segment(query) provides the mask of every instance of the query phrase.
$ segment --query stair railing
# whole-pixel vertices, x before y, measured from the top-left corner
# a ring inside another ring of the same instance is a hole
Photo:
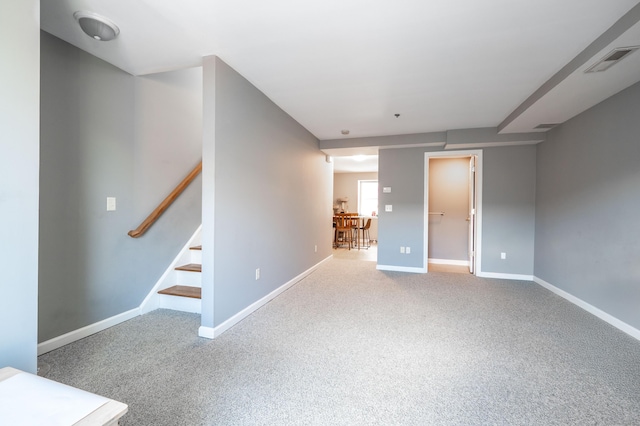
[[[178,197],[201,172],[202,168],[202,162],[199,163],[176,187],[156,208],[136,229],[128,232],[128,235],[133,238],[137,238],[143,235],[158,219],[162,214]]]

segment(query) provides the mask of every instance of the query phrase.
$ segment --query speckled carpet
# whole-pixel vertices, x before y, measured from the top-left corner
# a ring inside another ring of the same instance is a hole
[[[120,422],[124,425],[640,425],[640,342],[533,283],[479,278],[462,274],[432,273],[424,275],[376,271],[374,263],[337,257],[215,340],[198,338],[199,315],[157,310],[41,356],[40,361],[50,366],[49,378],[127,403],[130,410]]]

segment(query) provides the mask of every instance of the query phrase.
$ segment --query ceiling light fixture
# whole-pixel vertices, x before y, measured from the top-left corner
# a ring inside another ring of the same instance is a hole
[[[341,133],[344,135],[349,135],[350,131],[348,130],[341,130]]]
[[[73,16],[78,22],[81,28],[87,35],[96,40],[103,41],[109,41],[114,39],[118,36],[120,31],[117,25],[112,21],[93,12],[76,11]]]
[[[366,156],[364,155],[354,155],[352,157],[354,161],[361,162],[365,160],[366,158]]]

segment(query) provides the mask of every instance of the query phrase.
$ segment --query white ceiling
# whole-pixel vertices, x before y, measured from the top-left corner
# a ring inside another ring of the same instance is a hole
[[[537,124],[562,122],[640,79],[640,53],[636,52],[605,73],[594,75],[581,72],[594,61],[618,45],[640,45],[640,26],[627,25],[630,29],[612,38],[570,69],[564,67],[640,2],[633,0],[547,0],[525,1],[503,0],[328,0],[302,2],[298,0],[136,0],[49,0],[41,2],[41,25],[44,30],[132,74],[140,75],[201,65],[202,56],[218,55],[321,140],[435,132],[460,129],[497,127],[506,132],[530,132]],[[114,21],[121,29],[118,39],[106,43],[94,40],[83,34],[72,15],[77,10],[96,12]],[[343,129],[351,130],[348,138],[340,134]]]
[[[334,165],[334,173],[346,173],[369,172],[378,172],[378,155],[364,155],[363,154],[350,156],[346,155],[343,156],[331,157]]]

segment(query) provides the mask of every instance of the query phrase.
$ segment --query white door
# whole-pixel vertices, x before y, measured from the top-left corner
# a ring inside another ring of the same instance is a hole
[[[476,169],[475,164],[476,160],[476,156],[471,156],[469,163],[469,209],[468,224],[469,230],[468,245],[469,267],[470,274],[475,274],[475,238],[476,216]]]

